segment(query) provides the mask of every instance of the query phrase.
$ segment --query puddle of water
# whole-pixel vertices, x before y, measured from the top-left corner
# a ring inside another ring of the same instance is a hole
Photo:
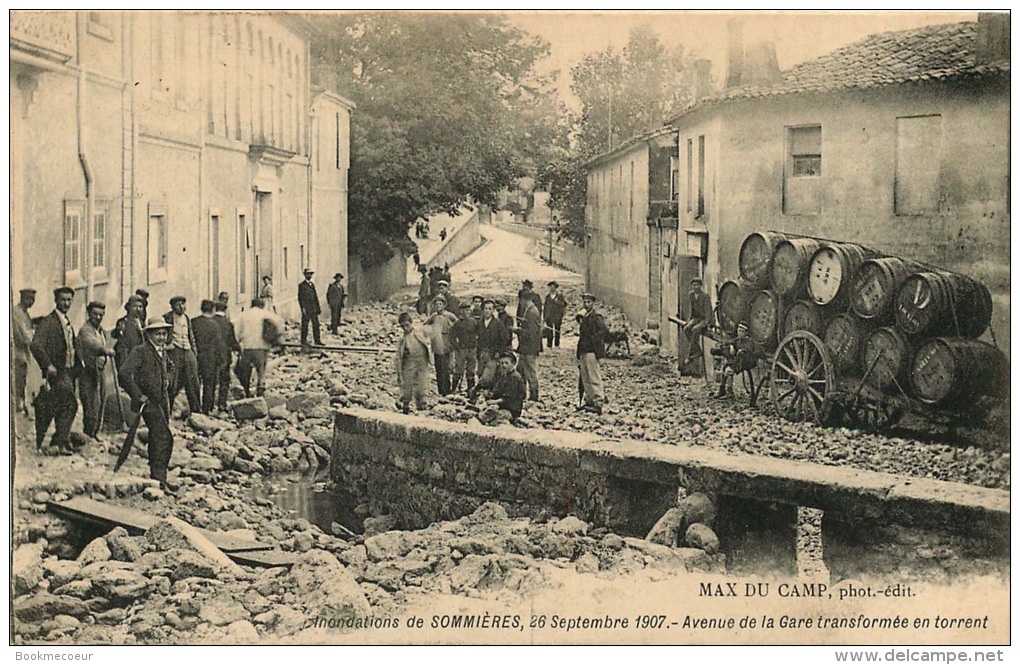
[[[363,533],[363,521],[354,514],[353,507],[333,492],[327,468],[314,473],[295,473],[266,476],[255,482],[251,492],[252,498],[261,498],[270,500],[278,507],[288,512],[295,518],[303,518],[316,525],[326,533],[331,533],[332,522],[337,522],[355,533]]]

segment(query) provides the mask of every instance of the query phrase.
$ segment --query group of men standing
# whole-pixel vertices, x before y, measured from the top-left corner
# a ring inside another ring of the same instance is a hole
[[[29,314],[37,293],[33,289],[21,289],[19,305],[14,308],[13,325],[16,409],[28,415],[26,398],[28,359],[30,353],[42,371],[43,383],[34,402],[37,451],[44,454],[73,455],[70,433],[81,400],[84,436],[98,439],[106,401],[104,371],[112,362],[117,384],[130,396],[132,411],[143,419],[149,431],[149,463],[151,476],[167,487],[167,470],[174,440],[169,425],[175,399],[183,387],[188,401],[188,412],[211,413],[215,407],[226,409],[234,353],[240,353],[236,372],[249,396],[251,374],[257,374],[256,393],[262,393],[268,349],[267,327],[282,333],[283,320],[264,309],[260,297],[252,301],[252,308],[239,315],[236,330],[228,315],[228,295],[222,292],[216,300],[202,300],[200,316],[194,319],[187,314],[185,296],[170,298],[170,312],[146,319],[148,293],[141,289],[127,299],[125,311],[109,336],[114,340],[112,347],[102,324],[107,306],[99,301],[86,304],[87,320],[76,332],[68,317],[75,291],[64,285],[54,290],[54,311],[34,321]],[[51,423],[55,428],[48,448],[43,445]]]
[[[397,321],[404,332],[397,349],[396,367],[401,393],[401,409],[406,413],[413,398],[419,410],[425,408],[428,368],[431,359],[440,396],[458,392],[462,385],[472,400],[482,391],[504,404],[514,420],[519,417],[525,400],[539,401],[538,355],[542,352],[544,338],[547,348],[560,346],[562,323],[568,305],[556,281],[549,282],[549,292],[544,299],[535,291],[533,281],[525,279],[518,294],[516,316],[506,313],[506,300],[474,296],[470,302],[461,302],[451,291],[445,279],[438,282],[437,291],[431,298],[423,328],[418,327],[409,313],[403,313]],[[600,413],[603,396],[597,361],[604,351],[605,322],[594,310],[594,295],[584,294],[585,309],[578,316],[582,335],[577,353],[586,397],[585,406]],[[516,355],[511,348],[514,334],[518,338]]]

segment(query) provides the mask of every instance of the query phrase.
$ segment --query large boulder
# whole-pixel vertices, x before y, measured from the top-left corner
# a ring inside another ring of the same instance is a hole
[[[222,595],[202,604],[198,615],[201,620],[206,621],[216,626],[226,626],[238,621],[247,621],[251,616],[241,603],[228,596]]]
[[[330,397],[329,393],[322,391],[305,392],[297,393],[288,398],[286,402],[286,407],[291,413],[295,413],[304,416],[314,415],[318,416],[324,409],[328,411],[330,403]]]
[[[105,538],[101,537],[95,539],[88,544],[79,555],[76,560],[79,565],[83,567],[95,562],[109,561],[112,557],[111,551]]]
[[[107,534],[105,538],[110,550],[112,559],[118,561],[133,562],[138,560],[146,551],[148,547],[148,543],[143,536],[137,536],[133,537],[122,527],[117,527]]]
[[[67,615],[80,618],[88,614],[88,608],[82,600],[73,597],[53,595],[47,592],[40,592],[32,596],[24,596],[15,600],[13,610],[14,616],[19,620],[31,623],[39,623],[60,615]]]
[[[301,555],[289,574],[290,582],[294,585],[297,596],[302,599],[309,616],[340,620],[369,616],[371,607],[352,574],[331,554],[321,550],[312,550]]]
[[[713,530],[704,524],[696,523],[688,527],[685,536],[685,540],[688,546],[704,550],[707,554],[715,554],[719,549],[720,544],[717,536]]]
[[[213,434],[222,430],[233,429],[234,425],[226,421],[207,415],[199,413],[192,413],[188,420],[188,425],[197,431],[206,434]]]
[[[112,570],[92,577],[92,587],[100,597],[109,599],[116,605],[127,605],[148,595],[151,590],[147,579],[142,575],[136,572],[128,570]]]
[[[42,559],[43,547],[41,543],[22,545],[16,548],[12,555],[12,580],[15,594],[19,595],[27,593],[36,587],[43,578],[44,574],[44,568]]]
[[[678,507],[683,513],[683,521],[680,528],[682,534],[692,524],[699,523],[712,527],[716,516],[716,507],[708,496],[703,493],[696,493],[686,497],[678,502]]]
[[[196,529],[190,525],[176,518],[170,517],[161,520],[147,530],[145,536],[154,550],[161,551],[168,551],[174,549],[182,549],[196,552],[216,565],[220,572],[229,572],[237,575],[243,573],[242,569],[233,562],[218,548]]]
[[[570,536],[583,536],[587,534],[588,530],[588,524],[573,515],[569,515],[551,525],[551,530],[555,533]]]
[[[176,565],[170,579],[175,582],[179,580],[195,577],[210,579],[216,578],[219,568],[214,562],[198,553],[190,550],[178,550],[174,558]]]
[[[363,524],[364,530],[364,535],[366,538],[392,530],[397,525],[397,517],[394,515],[385,515],[377,517],[366,517]]]
[[[239,421],[255,420],[268,417],[269,411],[269,407],[263,397],[254,397],[239,400],[228,403],[234,418]]]

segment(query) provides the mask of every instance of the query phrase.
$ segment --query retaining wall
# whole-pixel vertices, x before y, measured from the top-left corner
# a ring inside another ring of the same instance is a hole
[[[678,488],[709,493],[720,508],[719,519],[731,532],[777,506],[792,517],[797,506],[824,509],[823,531],[829,567],[850,574],[878,566],[895,570],[910,556],[924,558],[919,542],[951,552],[955,559],[994,559],[1008,567],[1010,513],[1008,492],[952,483],[801,462],[725,453],[694,446],[607,439],[583,433],[495,428],[351,408],[336,415],[330,475],[346,500],[367,504],[374,514],[396,514],[401,528],[419,528],[434,521],[462,517],[486,501],[498,501],[513,515],[541,518],[571,514],[624,535],[644,536],[661,514],[675,503]],[[795,537],[793,523],[783,537]]]

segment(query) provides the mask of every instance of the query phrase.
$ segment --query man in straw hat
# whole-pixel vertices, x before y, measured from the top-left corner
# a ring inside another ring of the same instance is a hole
[[[131,409],[136,412],[140,411],[149,433],[148,442],[148,459],[151,477],[159,482],[162,489],[173,492],[177,486],[167,480],[167,471],[173,448],[173,435],[169,427],[170,409],[169,387],[171,374],[170,361],[167,346],[173,326],[160,317],[151,317],[144,328],[146,342],[134,348],[118,374],[120,382],[132,400]]]

